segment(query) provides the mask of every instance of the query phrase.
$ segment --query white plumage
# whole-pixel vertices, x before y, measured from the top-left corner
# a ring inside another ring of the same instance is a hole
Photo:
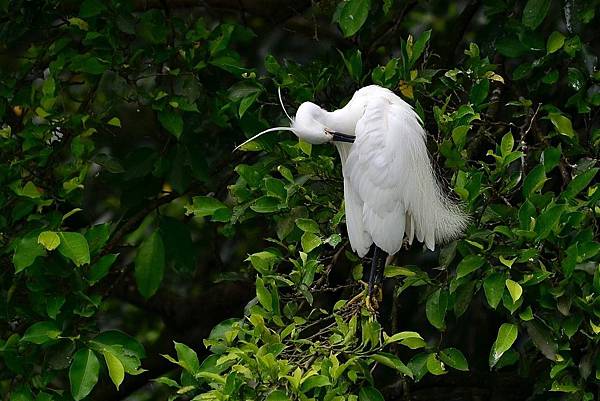
[[[362,257],[367,253],[373,243],[389,254],[394,254],[401,249],[404,237],[411,245],[415,237],[433,251],[435,244],[456,238],[464,229],[469,219],[457,204],[449,199],[440,189],[427,152],[425,132],[420,119],[409,104],[387,89],[374,85],[359,89],[345,107],[329,113],[311,102],[301,104],[290,127],[273,128],[258,134],[244,143],[251,141],[264,133],[279,129],[291,130],[301,139],[314,144],[333,142],[340,153],[344,178],[344,193],[347,229],[351,246]]]
[[[376,86],[368,86],[356,92],[352,99],[341,111],[347,108],[353,111],[363,109],[353,131],[356,138],[354,144],[336,143],[342,162],[344,178],[344,187],[347,227],[352,248],[362,257],[366,254],[373,242],[389,254],[395,254],[401,247],[405,236],[411,245],[415,237],[433,251],[436,244],[457,237],[466,226],[467,218],[460,208],[441,191],[433,171],[425,143],[425,133],[418,116],[408,104],[389,90]]]

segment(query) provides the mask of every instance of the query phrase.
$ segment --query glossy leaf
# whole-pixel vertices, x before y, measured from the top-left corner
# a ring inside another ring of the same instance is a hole
[[[457,279],[464,277],[471,273],[480,268],[485,264],[485,260],[482,256],[478,255],[469,255],[464,258],[461,261],[458,265],[457,270]]]
[[[174,136],[179,139],[183,131],[183,119],[177,111],[169,109],[162,110],[158,114],[158,119],[161,125],[170,133]]]
[[[36,344],[42,344],[56,339],[61,335],[61,330],[55,322],[45,321],[47,322],[39,322],[32,325],[26,330],[20,341],[28,342]]]
[[[90,263],[90,254],[87,240],[82,234],[74,232],[59,232],[58,235],[60,239],[60,243],[57,248],[60,253],[72,261],[76,266],[80,266]]]
[[[494,272],[485,279],[483,283],[484,290],[487,302],[491,307],[495,309],[498,305],[502,297],[505,287],[505,275],[499,272]]]
[[[345,37],[351,36],[357,33],[366,21],[370,8],[371,4],[370,0],[347,0],[342,3],[342,8],[338,22]]]
[[[358,399],[360,401],[384,401],[384,399],[381,393],[375,387],[369,386],[365,386],[360,389]]]
[[[112,354],[104,350],[103,354],[108,370],[110,378],[115,385],[118,390],[120,385],[123,381],[125,372],[122,364],[118,358]]]
[[[138,250],[135,260],[135,277],[138,289],[140,293],[143,297],[148,298],[155,294],[159,287],[163,278],[165,267],[165,252],[162,237],[157,229],[148,238],[143,241]]]
[[[465,357],[461,351],[455,348],[446,348],[439,352],[439,357],[442,362],[449,366],[458,370],[465,371],[469,371],[468,363]]]
[[[551,0],[528,0],[523,10],[522,23],[531,29],[535,29],[542,23],[546,16],[550,8]]]
[[[505,323],[500,326],[497,337],[492,347],[490,352],[489,363],[490,367],[494,367],[499,360],[506,351],[508,351],[515,341],[518,335],[518,330],[516,325],[507,323]]]
[[[523,290],[519,283],[516,282],[508,278],[505,282],[507,288],[513,301],[513,302],[517,302],[521,297]]]
[[[554,53],[555,52],[559,50],[563,46],[565,39],[564,35],[559,32],[555,31],[548,37],[546,48],[548,54]]]
[[[55,249],[59,246],[60,242],[60,238],[56,232],[50,231],[45,231],[40,233],[38,237],[38,243],[42,245],[45,248],[50,251]]]
[[[73,357],[69,370],[69,378],[71,389],[71,394],[76,401],[78,401],[84,398],[92,391],[98,380],[99,371],[100,365],[98,359],[93,351],[87,348],[82,348]]]
[[[436,328],[441,331],[445,329],[445,321],[444,323],[447,308],[448,298],[447,290],[439,289],[429,296],[426,303],[426,313],[428,321]]]

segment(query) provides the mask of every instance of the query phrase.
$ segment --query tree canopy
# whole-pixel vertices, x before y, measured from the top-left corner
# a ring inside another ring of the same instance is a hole
[[[597,176],[600,141],[599,2],[580,0],[381,1],[135,0],[5,0],[0,2],[0,389],[1,401],[158,400],[304,400],[347,401],[480,399],[599,400],[600,366],[600,188]],[[429,149],[441,181],[472,217],[464,236],[431,252],[416,243],[401,250],[386,268],[382,297],[375,311],[366,306],[363,274],[369,264],[351,251],[344,223],[343,182],[339,159],[332,145],[312,146],[285,132],[267,134],[232,153],[235,146],[265,128],[290,124],[278,101],[278,88],[291,115],[300,103],[310,100],[330,110],[343,106],[356,90],[373,83],[390,89],[412,105],[424,122]]]

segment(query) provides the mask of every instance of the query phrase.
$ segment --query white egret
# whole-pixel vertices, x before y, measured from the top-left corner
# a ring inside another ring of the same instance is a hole
[[[374,248],[369,279],[369,296],[372,296],[373,286],[381,282],[387,256],[399,251],[405,238],[411,245],[415,237],[432,251],[436,244],[450,240],[460,235],[467,225],[468,217],[457,203],[448,198],[440,188],[432,167],[426,145],[426,136],[421,120],[409,104],[389,90],[375,85],[371,85],[358,90],[343,108],[329,112],[310,102],[301,103],[294,119],[287,114],[292,126],[271,128],[256,135],[242,144],[238,148],[265,133],[278,130],[289,130],[301,139],[312,144],[333,142],[340,155],[344,180],[344,194],[347,230],[351,247],[359,256],[364,257],[374,243]]]

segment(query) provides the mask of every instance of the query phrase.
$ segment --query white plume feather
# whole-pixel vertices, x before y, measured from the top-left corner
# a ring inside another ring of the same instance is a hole
[[[391,255],[401,248],[404,237],[411,243],[415,236],[433,251],[436,243],[447,241],[461,235],[468,222],[468,217],[457,203],[449,199],[440,188],[431,164],[425,142],[425,133],[418,116],[408,104],[388,90],[373,85],[359,90],[346,107],[354,107],[351,103],[362,104],[363,114],[356,124],[354,144],[343,152],[338,144],[343,163],[347,222],[352,247],[363,257],[372,242]]]

